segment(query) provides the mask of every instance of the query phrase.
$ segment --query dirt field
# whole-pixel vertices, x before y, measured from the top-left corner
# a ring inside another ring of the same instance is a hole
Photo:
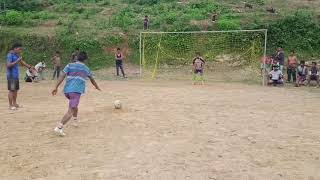
[[[67,137],[58,137],[53,133],[53,129],[67,109],[67,102],[62,93],[55,97],[50,96],[53,81],[42,82],[38,84],[21,84],[22,88],[19,99],[24,108],[12,113],[7,108],[5,83],[2,79],[0,94],[0,180],[36,179],[47,180],[183,180],[235,180],[246,179],[250,180],[279,179],[316,180],[320,179],[320,121],[319,117],[320,97],[320,89],[266,88],[253,85],[210,83],[204,87],[190,85],[190,82],[163,81],[153,82],[127,81],[100,81],[103,92],[97,92],[90,86],[86,95],[81,98],[80,115],[80,128],[66,127]],[[120,99],[125,107],[121,110],[114,110],[112,102],[116,99]]]

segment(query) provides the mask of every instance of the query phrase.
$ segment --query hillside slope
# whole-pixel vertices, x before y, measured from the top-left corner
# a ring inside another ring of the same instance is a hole
[[[305,57],[318,57],[319,51],[317,47],[318,41],[313,42],[313,37],[317,37],[320,33],[319,27],[320,7],[320,1],[312,0],[284,0],[280,1],[262,0],[249,0],[245,3],[237,0],[205,0],[201,1],[193,0],[183,0],[179,1],[165,0],[30,0],[22,2],[11,0],[0,0],[2,12],[0,16],[1,27],[1,31],[19,34],[32,34],[36,36],[57,39],[60,43],[51,48],[49,44],[43,56],[49,56],[55,50],[52,48],[64,50],[64,56],[67,58],[73,48],[78,47],[86,48],[95,53],[95,64],[100,67],[103,63],[98,63],[106,56],[112,56],[111,52],[104,49],[110,49],[127,44],[130,52],[129,56],[136,61],[138,56],[137,52],[138,34],[142,29],[144,16],[148,15],[150,19],[150,31],[188,31],[211,30],[248,29],[266,28],[270,29],[268,52],[271,53],[276,46],[280,46],[297,49],[301,51],[301,55]],[[210,20],[213,12],[218,13],[218,21],[214,23]],[[2,42],[1,54],[6,53],[9,45]],[[271,7],[275,9],[277,13],[270,13],[265,10]],[[295,41],[290,38],[296,35],[304,34]],[[245,4],[250,4],[253,8],[245,8]],[[5,12],[3,2],[7,2]],[[308,41],[303,42],[299,39],[307,39]],[[288,27],[293,23],[293,29]],[[30,57],[34,57],[33,53],[30,53]],[[309,33],[310,29],[314,32]],[[282,25],[287,23],[286,27]],[[12,39],[6,42],[13,41]]]

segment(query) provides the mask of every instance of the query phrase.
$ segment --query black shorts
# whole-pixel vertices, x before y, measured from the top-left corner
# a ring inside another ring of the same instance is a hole
[[[318,80],[319,76],[317,75],[310,75],[310,80],[314,80],[314,81]]]
[[[121,66],[123,64],[122,60],[116,60],[116,66]]]
[[[34,79],[35,81],[35,77],[27,77],[29,76],[25,77],[25,82],[33,82]]]
[[[18,91],[20,89],[19,84],[19,79],[12,78],[14,79],[9,79],[7,80],[8,84],[8,90],[11,91]]]
[[[194,73],[196,74],[200,73],[198,74],[203,75],[203,70],[194,70]]]

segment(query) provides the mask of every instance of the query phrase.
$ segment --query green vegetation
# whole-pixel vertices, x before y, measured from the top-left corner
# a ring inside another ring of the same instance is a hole
[[[292,49],[296,49],[300,56],[304,58],[318,58],[320,54],[320,38],[319,12],[315,6],[320,5],[315,2],[310,1],[302,3],[297,0],[284,0],[280,2],[274,2],[273,6],[279,13],[270,15],[265,9],[271,5],[271,0],[248,0],[247,2],[253,5],[253,9],[244,8],[244,3],[234,0],[205,0],[201,1],[191,0],[66,0],[26,0],[22,1],[10,0],[0,0],[0,35],[1,39],[0,46],[0,54],[3,58],[14,41],[20,40],[26,47],[26,56],[33,63],[42,60],[49,62],[50,58],[55,50],[60,50],[63,54],[63,58],[66,63],[72,51],[76,46],[89,52],[90,58],[90,66],[95,69],[108,66],[113,64],[113,53],[111,49],[118,47],[125,47],[130,49],[129,59],[134,63],[138,62],[139,54],[139,40],[138,36],[143,26],[142,22],[145,15],[150,16],[150,31],[184,31],[217,30],[252,29],[267,28],[269,32],[268,37],[268,53],[272,54],[277,46],[283,46],[287,52]],[[219,20],[215,23],[211,22],[211,15],[215,12],[219,14]],[[171,45],[177,43],[171,41]],[[176,47],[181,48],[178,43]]]

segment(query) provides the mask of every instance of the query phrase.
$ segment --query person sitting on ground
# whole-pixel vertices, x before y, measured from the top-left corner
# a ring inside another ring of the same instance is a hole
[[[269,83],[267,84],[272,85],[274,86],[283,85],[283,73],[279,70],[279,66],[278,65],[274,65],[273,68],[274,69],[270,72],[269,73]]]
[[[204,85],[203,72],[204,72],[205,62],[203,58],[201,57],[199,51],[198,53],[197,51],[196,56],[193,60],[193,84],[195,84],[197,79],[197,75],[200,75],[200,80],[202,85]]]
[[[317,63],[316,62],[312,62],[312,67],[310,69],[308,79],[308,86],[310,86],[311,79],[312,80],[317,82],[317,87],[319,87],[320,86],[319,81],[319,70],[317,66]]]
[[[44,75],[44,71],[46,67],[46,66],[45,62],[39,62],[39,63],[35,65],[35,69],[38,74],[38,80],[45,80]]]
[[[307,79],[308,70],[305,64],[305,61],[301,61],[300,64],[297,69],[297,80],[296,85],[297,87],[301,85],[305,85],[305,83]]]
[[[25,78],[25,82],[38,82],[38,74],[35,68],[29,68],[31,69],[27,69]]]

